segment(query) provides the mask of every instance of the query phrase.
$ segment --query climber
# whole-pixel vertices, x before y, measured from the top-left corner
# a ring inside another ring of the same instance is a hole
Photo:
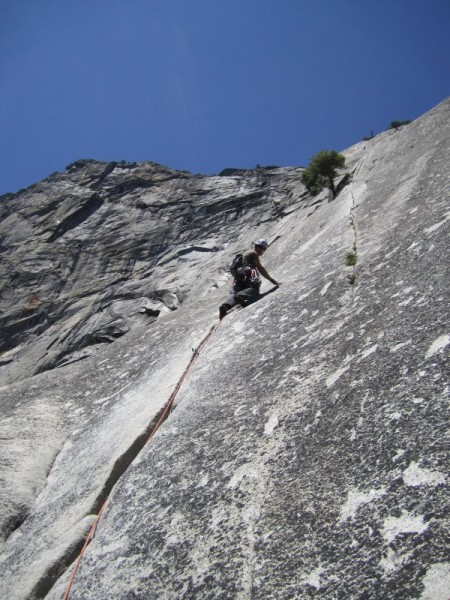
[[[260,262],[260,258],[265,252],[268,247],[268,242],[264,239],[260,239],[253,243],[253,248],[236,257],[232,266],[232,272],[235,276],[232,289],[232,294],[220,307],[218,312],[221,320],[233,306],[238,305],[245,306],[258,299],[261,282],[259,275],[260,274],[277,287],[281,284],[272,278]],[[233,269],[236,260],[238,262],[241,261],[237,268]]]

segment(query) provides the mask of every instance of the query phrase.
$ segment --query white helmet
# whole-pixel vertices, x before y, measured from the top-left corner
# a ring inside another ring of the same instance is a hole
[[[266,239],[259,239],[254,242],[255,247],[256,246],[260,246],[266,249],[267,249],[269,245]]]

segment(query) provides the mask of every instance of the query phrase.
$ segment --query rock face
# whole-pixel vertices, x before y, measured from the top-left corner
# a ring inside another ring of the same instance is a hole
[[[448,256],[450,100],[409,125],[384,133],[345,152],[347,164],[339,194],[332,202],[326,192],[311,199],[299,182],[300,168],[269,168],[246,172],[227,170],[219,177],[192,176],[150,163],[127,165],[79,161],[62,173],[1,201],[2,271],[1,317],[2,329],[1,405],[3,442],[1,518],[4,543],[0,562],[2,599],[61,598],[70,575],[70,568],[101,505],[104,510],[94,538],[85,552],[70,593],[70,599],[249,598],[447,598],[450,585],[448,474]],[[246,309],[229,314],[214,331],[184,380],[171,414],[147,445],[148,435],[198,346],[218,319],[218,306],[228,290],[227,268],[233,255],[259,236],[272,242],[263,262],[282,286]]]
[[[223,275],[215,265],[205,273],[193,268],[211,264],[212,257],[225,249],[241,227],[248,231],[262,216],[269,218],[282,202],[296,200],[299,183],[297,170],[265,170],[234,177],[194,177],[150,163],[136,165],[104,164],[91,161],[79,161],[68,166],[66,174],[53,176],[18,195],[3,197],[0,231],[5,258],[1,266],[1,326],[3,333],[1,344],[1,383],[9,383],[88,356],[98,343],[113,341],[135,327],[141,328],[162,313],[176,308],[198,281],[200,288],[217,286]]]

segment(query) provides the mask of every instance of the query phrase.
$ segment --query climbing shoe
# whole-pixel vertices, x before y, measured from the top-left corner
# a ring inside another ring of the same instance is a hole
[[[221,321],[226,315],[228,310],[228,307],[224,304],[222,304],[219,309],[219,317]]]

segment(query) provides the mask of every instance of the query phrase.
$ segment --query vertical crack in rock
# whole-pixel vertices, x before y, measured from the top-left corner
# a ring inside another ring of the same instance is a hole
[[[358,163],[352,175],[350,190],[352,201],[350,211],[350,226],[352,230],[352,245],[351,250],[348,250],[346,256],[346,263],[347,267],[351,267],[351,272],[347,276],[348,282],[352,287],[352,304],[354,300],[354,286],[356,282],[356,266],[358,258],[358,248],[357,225],[356,217],[355,213],[356,205],[355,197],[353,191],[353,182],[363,162],[362,158]]]
[[[168,400],[153,418],[145,429],[122,455],[116,459],[110,473],[92,506],[85,518],[93,515],[98,520],[102,509],[111,494],[113,488],[154,434],[159,428],[170,416],[177,407],[174,401],[189,371],[200,351],[208,341],[217,328],[215,324],[194,351],[193,356],[174,388]],[[57,581],[68,568],[72,566],[82,549],[89,531],[77,543],[71,546],[68,552],[57,560],[45,573],[35,586],[32,597],[43,598],[48,594]],[[251,541],[252,555],[255,541]],[[251,523],[250,528],[253,533],[254,523]],[[254,538],[253,534],[249,537]]]
[[[29,597],[33,599],[43,600],[52,589],[55,583],[74,562],[81,551],[84,543],[85,538],[81,538],[77,543],[72,545],[69,550],[60,560],[56,561],[50,566],[46,570],[33,588]]]
[[[142,433],[138,436],[124,453],[116,459],[110,473],[92,506],[84,518],[97,518],[102,507],[108,499],[114,487],[150,439],[152,435],[169,417],[176,408],[172,403],[173,397],[173,392],[171,397],[154,417]],[[74,563],[82,549],[90,528],[85,533],[76,543],[71,545],[66,553],[58,558],[43,574],[33,589],[31,598],[45,598],[57,581]]]
[[[161,425],[168,417],[172,411],[168,412],[164,415],[167,409],[169,402],[163,406],[143,432],[137,437],[131,445],[115,462],[108,477],[93,504],[89,514],[97,514],[111,493],[114,486],[117,482],[128,469],[134,460],[144,447],[157,426]]]
[[[350,226],[352,230],[353,235],[352,244],[352,248],[347,252],[346,257],[346,265],[351,268],[351,273],[347,277],[348,281],[350,285],[354,286],[356,279],[357,250],[357,237],[356,218],[352,207],[350,217]],[[353,286],[352,289],[352,301],[354,296],[353,291]]]

